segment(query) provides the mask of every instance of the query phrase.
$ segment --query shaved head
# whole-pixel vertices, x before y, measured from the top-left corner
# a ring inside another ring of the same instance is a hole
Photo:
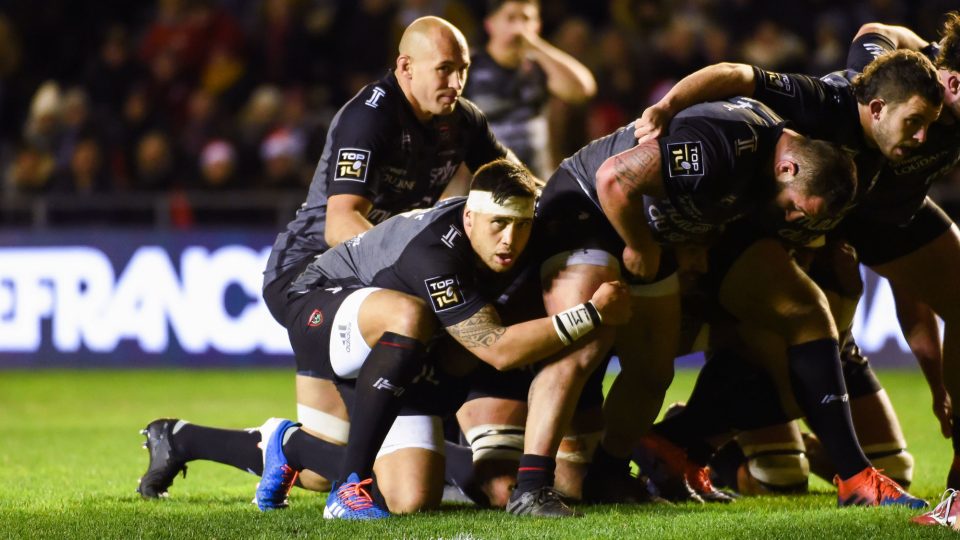
[[[467,43],[461,31],[444,19],[432,15],[414,20],[406,29],[400,42],[395,74],[399,84],[419,120],[426,121],[434,116],[450,114],[456,107],[465,84],[470,59]]]
[[[424,52],[437,47],[445,47],[458,48],[464,51],[468,50],[467,42],[461,31],[446,20],[436,16],[426,16],[414,20],[404,31],[399,46],[399,54],[405,56],[416,57]]]

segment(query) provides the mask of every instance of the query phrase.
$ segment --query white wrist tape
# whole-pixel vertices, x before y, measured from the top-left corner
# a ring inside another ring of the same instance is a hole
[[[559,338],[565,345],[569,345],[591,331],[602,322],[601,316],[591,300],[589,301],[561,312],[553,317],[553,323]]]

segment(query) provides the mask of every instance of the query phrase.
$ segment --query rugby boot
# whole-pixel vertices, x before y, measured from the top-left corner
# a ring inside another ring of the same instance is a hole
[[[525,492],[515,499],[511,499],[506,506],[507,513],[519,516],[548,517],[552,518],[575,517],[583,517],[583,513],[576,511],[564,503],[559,493],[553,487],[545,486],[535,490]]]
[[[685,475],[687,482],[694,491],[704,502],[713,503],[730,503],[736,501],[736,496],[716,488],[713,484],[710,477],[710,469],[707,465],[702,467],[690,462],[689,463]]]
[[[932,510],[921,515],[911,518],[911,522],[922,525],[929,526],[943,526],[955,530],[960,530],[960,500],[960,492],[949,488],[942,494],[940,503]]]
[[[255,502],[261,511],[286,508],[288,506],[287,495],[292,488],[300,472],[290,467],[283,452],[282,445],[285,432],[290,428],[299,425],[289,420],[281,420],[272,431],[267,439],[261,442],[263,446],[264,462],[263,473],[256,490]]]
[[[873,467],[869,467],[847,480],[841,480],[838,476],[834,478],[834,484],[838,486],[838,506],[876,506],[901,505],[916,509],[924,508],[929,506],[927,502],[909,494],[894,481]]]
[[[686,473],[691,465],[683,450],[665,438],[653,433],[650,433],[642,437],[634,454],[634,459],[642,473],[646,474],[655,485],[660,496],[670,501],[677,502],[689,501],[703,504],[704,499],[696,493],[687,480]]]
[[[583,481],[582,490],[582,502],[590,504],[671,504],[667,500],[650,491],[646,478],[637,478],[628,473],[622,474],[604,474],[588,471]]]
[[[366,520],[389,518],[391,514],[376,503],[366,487],[372,485],[374,479],[370,478],[361,481],[356,473],[351,473],[345,482],[334,484],[326,502],[323,515],[325,519]]]
[[[143,447],[149,451],[149,462],[147,471],[140,479],[137,491],[143,498],[158,498],[168,496],[168,490],[177,474],[182,472],[185,479],[187,470],[186,463],[178,455],[171,441],[173,429],[179,420],[168,418],[161,418],[151,422],[139,432],[147,437]]]

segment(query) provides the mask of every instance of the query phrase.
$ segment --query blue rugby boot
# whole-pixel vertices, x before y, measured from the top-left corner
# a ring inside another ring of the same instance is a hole
[[[373,499],[365,487],[373,483],[372,477],[361,481],[356,473],[351,473],[343,484],[335,483],[327,499],[324,514],[325,519],[369,520],[386,518],[392,516],[387,510],[380,507]]]
[[[283,452],[282,445],[285,432],[290,428],[299,425],[289,420],[282,420],[270,434],[268,438],[263,441],[264,465],[262,477],[256,491],[255,502],[261,511],[286,508],[288,506],[287,497],[295,482],[299,472],[290,467]]]

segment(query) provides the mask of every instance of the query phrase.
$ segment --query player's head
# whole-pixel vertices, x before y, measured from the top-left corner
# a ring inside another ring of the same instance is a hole
[[[936,70],[930,60],[918,52],[900,49],[883,54],[869,64],[853,83],[854,92],[861,110],[861,121],[866,135],[889,160],[898,161],[907,158],[911,152],[925,141],[928,127],[939,115],[943,99],[943,93]]]
[[[521,33],[528,32],[539,34],[541,26],[539,3],[537,0],[490,0],[488,4],[488,14],[484,21],[484,27],[488,35],[489,42],[492,46],[510,49],[518,50],[522,44]]]
[[[776,205],[784,213],[786,221],[793,221],[806,217],[816,219],[838,214],[853,201],[857,186],[856,167],[852,156],[838,145],[824,141],[802,136],[790,130],[785,130],[774,158],[775,172],[779,189],[776,198]]]
[[[465,38],[459,29],[440,17],[428,16],[414,20],[405,30],[400,42],[395,75],[419,119],[427,120],[436,115],[444,115],[453,112],[465,85],[469,63],[469,49]]]
[[[464,228],[474,250],[485,266],[496,272],[503,272],[511,268],[526,246],[531,232],[537,190],[533,174],[523,166],[504,159],[500,159],[489,163],[478,169],[474,175],[464,212]]]
[[[935,62],[944,90],[944,107],[949,109],[956,118],[960,118],[960,13],[955,11],[947,14],[945,23],[941,31],[941,48]]]

